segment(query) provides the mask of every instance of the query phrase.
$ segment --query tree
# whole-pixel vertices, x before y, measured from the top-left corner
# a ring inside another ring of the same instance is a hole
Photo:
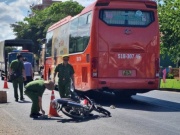
[[[162,37],[161,38],[162,43],[161,44],[161,54],[165,55],[169,55],[169,56],[174,63],[177,63],[179,58],[180,58],[180,0],[158,0],[159,3],[157,4],[159,5],[158,9],[160,25],[160,29]]]
[[[13,51],[14,50],[16,50],[16,47],[14,47],[6,46],[5,49],[5,58],[7,58],[8,54],[9,53]]]
[[[18,39],[29,39],[33,40],[36,46],[33,48],[34,53],[38,54],[39,46],[41,39],[45,38],[46,33],[49,26],[50,26],[54,23],[62,19],[67,16],[74,16],[79,13],[81,12],[81,11],[84,7],[78,3],[71,0],[69,1],[63,2],[59,2],[53,3],[50,7],[46,8],[43,10],[36,10],[32,9],[32,16],[28,17],[25,18],[24,21],[20,22],[16,22],[15,24],[11,24],[11,26],[13,29],[13,31]]]

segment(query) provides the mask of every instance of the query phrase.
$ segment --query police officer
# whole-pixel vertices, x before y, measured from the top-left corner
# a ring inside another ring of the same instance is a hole
[[[42,96],[46,88],[50,90],[53,90],[54,88],[54,82],[50,81],[38,80],[34,80],[36,81],[32,81],[28,83],[25,87],[26,88],[25,93],[32,101],[32,104],[30,116],[32,118],[38,118],[39,115],[40,117],[43,113],[44,116],[45,112],[42,107]],[[42,113],[42,114],[38,112],[41,111]]]
[[[24,100],[23,93],[23,81],[25,80],[26,82],[26,79],[25,70],[23,62],[23,56],[21,54],[17,54],[17,59],[12,61],[10,65],[9,71],[9,75],[10,74],[15,71],[18,71],[19,75],[20,76],[13,80],[12,81],[14,89],[14,93],[15,101],[18,102],[18,87],[19,85],[20,95],[20,100]],[[24,79],[23,78],[24,76]]]
[[[58,73],[59,80],[58,81],[58,88],[61,99],[62,98],[68,97],[70,95],[70,91],[71,79],[73,84],[71,85],[74,85],[74,70],[72,65],[68,63],[69,59],[69,56],[68,55],[64,55],[63,58],[63,63],[57,65],[55,69],[54,78],[54,82],[55,80],[56,74]]]

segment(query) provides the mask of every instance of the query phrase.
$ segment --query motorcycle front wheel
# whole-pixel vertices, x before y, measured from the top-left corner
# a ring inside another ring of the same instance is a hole
[[[69,106],[62,106],[62,110],[63,114],[64,114],[69,117],[75,119],[82,119],[86,118],[86,116],[82,114],[79,112],[80,113],[76,112],[73,112],[73,108]]]
[[[107,110],[98,105],[94,105],[94,110],[105,115],[106,116],[111,117],[111,113]]]

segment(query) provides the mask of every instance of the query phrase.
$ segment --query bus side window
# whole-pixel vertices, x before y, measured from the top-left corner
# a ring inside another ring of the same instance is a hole
[[[89,42],[89,37],[87,36],[85,36],[84,39],[83,45],[84,43],[83,47],[85,50]]]
[[[70,38],[69,45],[69,53],[83,52],[86,48],[88,44],[89,40],[90,32],[90,25],[92,20],[92,16],[90,11],[89,13],[87,13],[73,20],[72,21],[70,25],[71,25],[70,28],[70,36],[69,40]]]
[[[78,34],[77,35],[78,31],[78,18],[77,18],[73,20],[72,20],[70,25],[70,29],[69,44],[69,53],[75,53],[76,51],[77,38]]]
[[[90,13],[87,17],[87,24],[91,24],[92,18],[91,14]]]
[[[76,46],[77,52],[82,52],[84,49],[83,45],[84,47],[83,41],[83,37],[80,37],[77,41],[77,48]]]
[[[46,48],[47,46],[46,51],[45,54],[46,52],[46,57],[48,57],[52,55],[52,32],[50,32],[49,34],[48,32],[47,41],[47,45]]]
[[[73,43],[72,48],[73,48],[73,52],[76,52],[76,39]]]
[[[76,51],[76,39],[75,38],[70,36],[70,42],[69,49],[69,53],[75,53]],[[73,40],[73,38],[74,38],[74,39]]]

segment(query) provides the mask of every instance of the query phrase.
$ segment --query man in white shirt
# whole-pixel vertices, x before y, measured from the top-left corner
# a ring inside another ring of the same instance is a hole
[[[34,76],[33,67],[32,69],[32,64],[29,62],[28,62],[26,58],[23,58],[25,71],[26,75],[26,81],[24,81],[24,86],[26,86],[26,84],[32,81],[33,81]]]

